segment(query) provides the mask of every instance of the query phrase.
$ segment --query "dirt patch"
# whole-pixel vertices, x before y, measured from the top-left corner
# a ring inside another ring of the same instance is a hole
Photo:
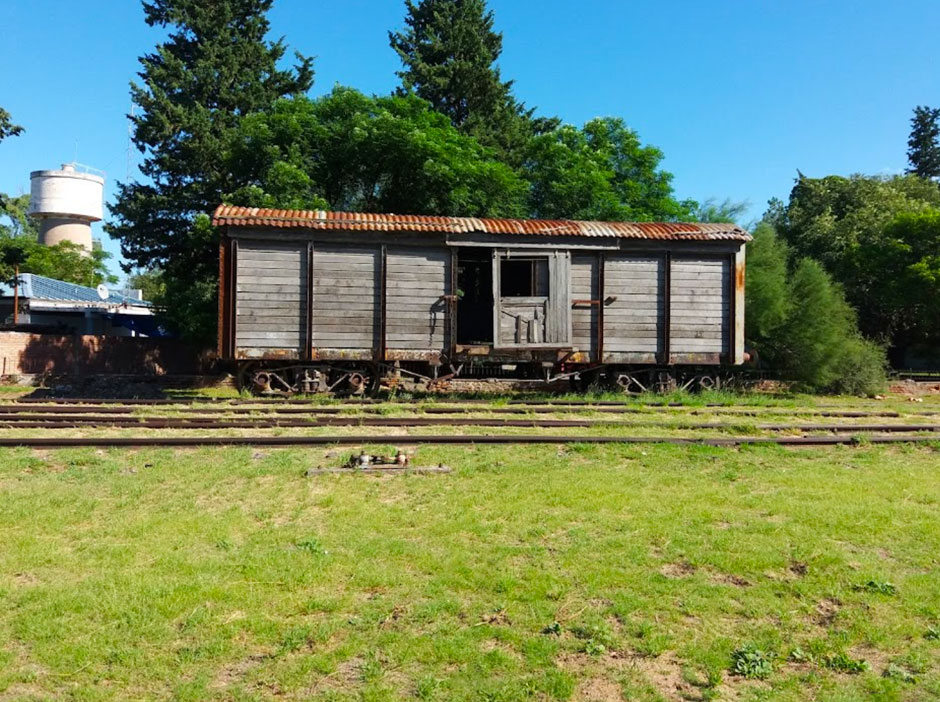
[[[579,683],[573,698],[575,701],[588,702],[621,702],[623,698],[619,684],[616,683],[609,679],[601,677],[593,677]]]
[[[733,574],[721,573],[713,573],[709,576],[711,581],[717,584],[730,585],[735,587],[744,588],[750,587],[751,583],[744,578]]]
[[[40,579],[32,573],[22,572],[13,575],[13,581],[16,585],[25,587],[38,585],[40,583]]]
[[[808,574],[809,569],[807,564],[803,562],[799,561],[791,561],[791,562],[788,568],[789,573],[796,577],[803,577]]]
[[[681,562],[666,564],[660,569],[660,573],[665,576],[671,578],[682,578],[692,576],[697,570],[696,566],[686,561]]]
[[[244,681],[247,674],[261,665],[261,663],[270,657],[265,654],[256,654],[222,667],[217,674],[213,681],[209,684],[210,689],[219,690],[227,688],[234,684]]]
[[[813,622],[819,626],[825,628],[829,628],[834,622],[837,617],[841,607],[841,602],[835,599],[826,598],[817,604],[815,613],[813,617]]]
[[[360,684],[362,677],[362,670],[365,663],[364,659],[360,657],[353,657],[339,664],[334,672],[319,677],[313,685],[308,689],[308,696],[313,698],[318,692],[325,691],[341,692],[354,689]]]
[[[490,624],[496,626],[511,626],[511,621],[505,610],[498,610],[493,612],[485,613],[481,616],[480,621],[481,624]]]
[[[683,665],[674,652],[668,652],[654,658],[620,653],[615,651],[596,658],[583,653],[565,653],[558,660],[558,666],[583,680],[579,683],[574,700],[623,700],[620,689],[612,680],[625,675],[654,688],[664,700],[679,702],[704,701],[708,697],[705,690],[690,683],[683,676]]]

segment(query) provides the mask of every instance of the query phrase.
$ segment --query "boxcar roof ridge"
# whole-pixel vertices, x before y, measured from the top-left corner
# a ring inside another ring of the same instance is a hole
[[[484,233],[489,234],[569,236],[661,240],[724,241],[751,241],[748,231],[732,223],[642,222],[613,222],[561,220],[515,219],[385,214],[325,211],[321,210],[286,210],[220,205],[213,214],[212,222],[214,226],[300,228],[319,230],[347,230],[377,232],[418,232],[456,234]]]

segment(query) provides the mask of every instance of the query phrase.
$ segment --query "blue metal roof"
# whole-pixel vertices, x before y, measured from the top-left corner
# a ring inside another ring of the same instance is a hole
[[[146,307],[151,307],[152,303],[109,291],[109,296],[105,301],[100,298],[95,288],[74,284],[30,273],[20,273],[19,278],[19,294],[22,298],[72,302],[97,303]],[[4,283],[0,283],[0,296],[7,297],[12,297],[14,293],[11,285]]]

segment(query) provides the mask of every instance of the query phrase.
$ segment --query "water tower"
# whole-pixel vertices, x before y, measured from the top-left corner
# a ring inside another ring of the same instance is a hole
[[[31,195],[29,213],[39,221],[39,243],[50,246],[66,241],[79,245],[90,252],[92,248],[91,223],[103,219],[103,194],[104,178],[90,173],[76,171],[76,164],[63,164],[61,170],[40,170],[31,173]]]

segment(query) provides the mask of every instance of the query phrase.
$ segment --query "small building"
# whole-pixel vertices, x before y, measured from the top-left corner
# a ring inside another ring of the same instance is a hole
[[[15,322],[17,328],[48,332],[108,336],[164,336],[156,322],[152,302],[141,300],[139,291],[110,291],[104,286],[94,288],[66,282],[30,273],[23,273],[18,276],[18,289],[19,310]],[[14,325],[14,288],[4,282],[0,287],[0,319],[8,330]]]

